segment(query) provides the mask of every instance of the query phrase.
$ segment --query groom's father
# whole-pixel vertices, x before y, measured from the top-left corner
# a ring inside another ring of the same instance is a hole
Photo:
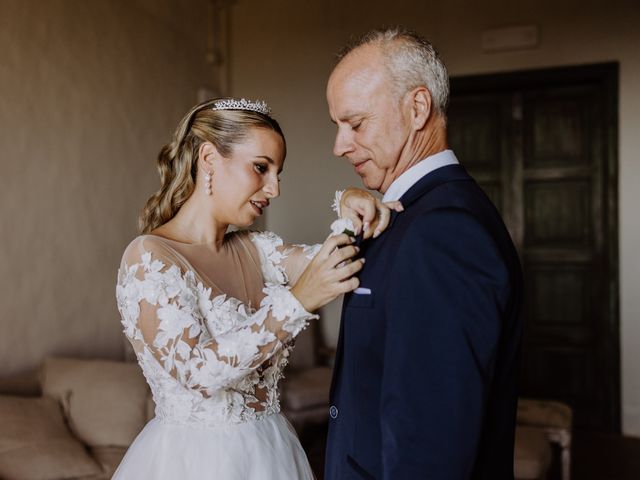
[[[390,226],[380,237],[362,243],[362,253],[368,262],[360,273],[360,289],[345,297],[331,397],[330,426],[325,473],[328,480],[363,479],[414,480],[513,479],[513,455],[516,402],[516,375],[522,326],[518,315],[522,292],[520,263],[508,232],[493,205],[447,147],[446,110],[449,89],[447,71],[430,43],[414,34],[395,29],[371,32],[344,53],[328,80],[327,97],[331,117],[337,126],[334,153],[347,159],[368,188],[384,193],[384,201],[400,199],[406,211],[393,214]]]

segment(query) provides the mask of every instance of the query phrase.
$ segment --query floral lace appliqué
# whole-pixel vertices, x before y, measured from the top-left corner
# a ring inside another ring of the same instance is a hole
[[[260,254],[265,282],[264,296],[259,309],[251,309],[237,299],[223,295],[212,296],[212,290],[198,281],[193,271],[182,272],[176,265],[166,265],[150,252],[143,253],[137,263],[123,266],[119,272],[116,294],[125,334],[133,345],[144,374],[151,388],[156,406],[156,417],[165,422],[206,426],[241,422],[279,411],[277,383],[287,362],[292,340],[316,316],[309,313],[289,291],[284,270],[280,264],[284,254],[277,250],[283,243],[276,235],[260,234],[252,238]],[[149,325],[153,325],[153,338],[149,339]],[[257,389],[261,389],[262,400],[258,400]]]

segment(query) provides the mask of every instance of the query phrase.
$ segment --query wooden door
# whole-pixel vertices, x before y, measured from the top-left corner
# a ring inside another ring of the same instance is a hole
[[[448,115],[449,143],[463,164],[485,190],[501,212],[516,244],[523,264],[526,291],[523,312],[525,327],[521,375],[521,395],[562,400],[573,406],[576,426],[618,431],[620,427],[620,407],[617,246],[617,64],[600,65],[452,79],[451,103]]]

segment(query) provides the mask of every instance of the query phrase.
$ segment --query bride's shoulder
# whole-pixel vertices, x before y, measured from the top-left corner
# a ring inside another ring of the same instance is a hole
[[[132,240],[125,249],[122,258],[122,264],[131,265],[141,263],[146,263],[153,260],[159,260],[165,263],[174,263],[176,257],[175,252],[166,240],[161,237],[154,235],[145,234],[137,237]]]
[[[283,245],[283,241],[281,237],[274,233],[270,231],[247,231],[248,238],[261,250],[269,252]]]

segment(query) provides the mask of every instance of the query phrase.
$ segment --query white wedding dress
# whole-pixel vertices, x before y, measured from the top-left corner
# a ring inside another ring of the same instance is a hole
[[[287,246],[273,233],[229,233],[219,251],[209,244],[186,244],[151,235],[137,237],[125,251],[118,277],[117,298],[125,333],[132,344],[155,401],[155,418],[148,423],[132,444],[114,475],[114,479],[153,480],[217,479],[230,480],[296,480],[313,478],[306,456],[291,426],[279,411],[278,384],[295,336],[316,316],[306,311],[289,290],[289,280],[294,281],[320,247]]]

